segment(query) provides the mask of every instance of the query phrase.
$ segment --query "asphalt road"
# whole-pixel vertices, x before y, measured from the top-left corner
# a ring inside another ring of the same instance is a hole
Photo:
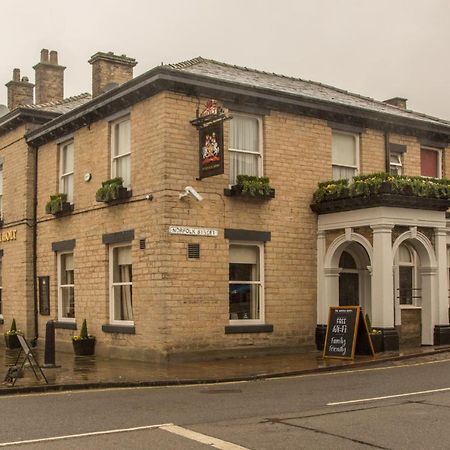
[[[0,397],[0,447],[39,449],[123,449],[199,450],[213,447],[226,450],[251,449],[366,449],[370,448],[393,449],[450,449],[450,353],[370,368],[250,382],[159,388],[139,388],[22,395]]]

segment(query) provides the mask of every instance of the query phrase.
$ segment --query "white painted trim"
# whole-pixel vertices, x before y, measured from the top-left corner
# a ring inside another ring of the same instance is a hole
[[[260,315],[260,319],[243,319],[233,320],[229,319],[229,325],[248,325],[265,324],[265,297],[264,293],[265,289],[265,268],[264,264],[265,250],[264,243],[256,241],[230,241],[228,249],[232,245],[254,246],[259,248],[259,268],[260,278],[259,283],[249,283],[239,282],[235,283],[229,280],[228,281],[228,285],[233,284],[259,284],[260,288],[260,297],[259,299],[260,303],[259,307]]]
[[[114,306],[113,273],[113,249],[121,247],[129,247],[132,249],[132,242],[126,242],[122,243],[114,244],[109,245],[109,323],[112,325],[135,326],[134,320],[118,320],[114,319]],[[129,284],[133,287],[133,281]],[[134,316],[134,310],[133,312],[133,318]]]
[[[326,252],[325,257],[325,261],[324,265],[325,269],[338,267],[338,260],[336,254],[337,250],[345,243],[354,242],[358,243],[364,248],[368,255],[370,263],[369,265],[373,265],[373,249],[371,243],[363,236],[357,233],[353,232],[351,234],[351,240],[348,240],[345,234],[338,236],[329,246]]]
[[[231,148],[230,143],[230,137],[228,139],[228,152],[243,153],[259,156],[258,161],[258,176],[260,177],[264,176],[264,166],[263,162],[264,158],[263,143],[263,128],[264,122],[262,117],[258,115],[238,112],[239,113],[232,114],[232,121],[234,117],[240,117],[256,119],[258,123],[258,141],[259,153],[255,152],[238,149]],[[229,172],[228,178],[230,178],[231,171],[229,167]],[[230,129],[228,135],[230,136]],[[231,187],[231,184],[228,186]]]
[[[318,216],[318,231],[324,231],[336,229],[355,228],[365,226],[390,225],[395,226],[393,225],[412,227],[410,226],[437,228],[445,228],[446,224],[445,211],[432,211],[415,209],[380,206],[376,207],[349,211],[345,211],[326,214],[322,214]]]
[[[74,259],[74,254],[73,250],[60,252],[56,253],[57,259],[57,291],[58,313],[58,321],[70,323],[76,323],[76,317],[70,318],[62,317],[62,287],[60,282],[61,280],[61,256],[67,254],[72,254]],[[75,291],[75,258],[74,260],[74,282],[73,286],[74,290],[74,302],[76,302]],[[76,303],[74,303],[75,314],[76,316]],[[63,285],[66,286],[71,286],[69,285]]]

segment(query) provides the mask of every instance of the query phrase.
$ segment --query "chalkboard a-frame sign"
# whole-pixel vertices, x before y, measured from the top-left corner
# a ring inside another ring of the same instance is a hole
[[[329,317],[325,342],[323,357],[349,359],[353,359],[355,354],[362,355],[374,355],[374,351],[366,322],[360,306],[346,306],[344,307],[330,307]]]

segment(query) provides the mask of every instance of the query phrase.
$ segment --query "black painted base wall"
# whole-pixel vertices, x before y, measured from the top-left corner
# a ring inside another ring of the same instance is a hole
[[[434,329],[434,345],[450,345],[450,325],[436,325]]]
[[[315,337],[316,347],[318,351],[323,351],[325,342],[326,333],[327,329],[327,325],[318,325],[316,326]]]
[[[398,351],[399,349],[399,336],[398,331],[394,328],[376,328],[382,331],[383,343],[382,351]]]

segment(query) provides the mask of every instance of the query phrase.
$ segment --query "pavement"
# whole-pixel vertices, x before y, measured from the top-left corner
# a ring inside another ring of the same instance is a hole
[[[397,352],[389,352],[379,353],[374,356],[357,356],[354,360],[324,359],[321,352],[315,351],[263,356],[251,356],[203,361],[155,363],[104,358],[99,356],[76,356],[72,353],[57,352],[55,360],[59,367],[42,369],[49,383],[47,385],[42,377],[37,380],[29,364],[25,366],[23,378],[18,378],[14,386],[4,381],[0,386],[0,396],[19,393],[115,387],[160,386],[179,385],[254,380],[319,372],[348,369],[405,359],[431,355],[450,351],[450,346],[427,346],[425,347],[406,347]],[[19,351],[0,347],[0,368],[4,371],[0,376],[4,377],[9,367],[14,365]],[[43,361],[43,348],[36,348],[32,351],[41,365]]]

